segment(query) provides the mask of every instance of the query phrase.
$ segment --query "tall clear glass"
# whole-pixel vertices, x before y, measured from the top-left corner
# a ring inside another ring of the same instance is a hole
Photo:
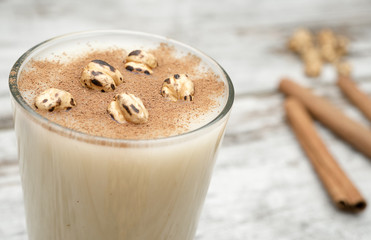
[[[197,50],[174,40],[149,34],[125,31],[113,30],[109,31],[93,31],[70,34],[48,40],[37,45],[20,57],[13,67],[10,74],[9,83],[13,104],[15,128],[17,137],[21,179],[23,188],[27,227],[29,240],[189,240],[194,238],[199,217],[209,184],[217,152],[221,142],[234,97],[233,86],[227,74],[214,60]],[[77,52],[82,43],[117,45],[154,46],[160,43],[166,43],[182,51],[191,53],[201,58],[202,62],[213,70],[225,84],[225,97],[221,104],[220,113],[213,119],[199,128],[177,136],[157,139],[135,140],[113,139],[93,136],[66,128],[48,120],[34,111],[26,102],[18,88],[17,81],[30,60],[70,48],[75,48]]]

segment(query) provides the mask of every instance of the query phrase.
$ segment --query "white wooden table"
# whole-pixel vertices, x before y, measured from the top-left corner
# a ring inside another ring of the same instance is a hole
[[[198,0],[157,1],[151,0],[129,1],[106,0],[99,3],[92,1],[0,0],[0,208],[0,240],[27,240],[25,228],[22,194],[17,163],[16,140],[12,127],[11,112],[7,82],[11,66],[22,53],[32,46],[48,38],[69,32],[93,29],[130,29],[164,35],[182,41],[200,49],[217,60],[231,76],[236,88],[236,100],[224,141],[219,154],[215,171],[202,215],[196,238],[200,240],[293,239],[358,239],[371,239],[371,209],[366,209],[363,213],[356,215],[343,213],[335,209],[298,144],[291,130],[286,124],[282,104],[283,97],[276,89],[280,77],[289,76],[328,99],[352,118],[370,127],[369,123],[343,96],[334,84],[335,74],[333,68],[327,66],[319,79],[309,79],[304,76],[301,64],[285,47],[286,38],[298,27],[302,26],[317,30],[328,27],[349,37],[352,42],[348,59],[354,67],[354,77],[361,89],[371,95],[371,2],[367,0],[328,1],[316,0],[309,1],[289,0],[273,1],[235,0],[226,1]],[[371,161],[357,152],[318,124],[318,130],[332,153],[369,202],[371,202]]]

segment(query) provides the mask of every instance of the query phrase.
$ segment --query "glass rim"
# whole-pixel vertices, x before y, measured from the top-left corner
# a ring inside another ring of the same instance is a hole
[[[97,143],[105,145],[117,145],[150,144],[155,142],[172,141],[192,135],[202,130],[210,127],[221,121],[229,113],[234,101],[234,88],[231,80],[227,73],[219,63],[201,51],[188,45],[173,39],[154,34],[136,31],[122,30],[91,30],[89,31],[82,31],[64,34],[46,40],[32,47],[28,50],[14,63],[9,76],[9,87],[11,95],[20,106],[28,113],[43,125],[47,126],[49,130],[80,140],[93,143]],[[226,80],[227,81],[222,81],[228,86],[227,99],[221,112],[216,117],[199,127],[183,133],[165,137],[145,139],[130,139],[112,138],[93,135],[68,128],[50,120],[33,110],[22,96],[18,88],[19,69],[23,64],[27,57],[46,44],[51,42],[65,39],[76,36],[94,33],[106,33],[129,34],[147,37],[156,39],[166,43],[170,43],[182,46],[206,58],[210,62],[214,64],[220,69]]]

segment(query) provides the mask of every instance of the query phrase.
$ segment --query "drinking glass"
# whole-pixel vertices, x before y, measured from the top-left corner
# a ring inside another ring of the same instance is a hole
[[[29,240],[189,240],[194,238],[197,224],[209,184],[217,152],[223,137],[225,128],[234,99],[234,90],[230,78],[218,63],[200,51],[172,39],[144,33],[118,30],[105,30],[74,33],[61,36],[40,43],[23,54],[13,66],[9,78],[18,148],[20,171],[25,204],[27,228]],[[77,54],[86,50],[86,46],[91,47],[112,46],[133,49],[144,47],[149,48],[158,46],[161,42],[175,48],[180,53],[190,53],[200,58],[202,63],[214,72],[224,82],[225,90],[220,100],[220,111],[210,121],[195,129],[179,135],[164,138],[139,140],[123,139],[113,139],[95,136],[69,129],[50,121],[33,110],[26,102],[25,95],[18,88],[18,81],[23,71],[26,71],[31,60],[40,59],[71,52]]]

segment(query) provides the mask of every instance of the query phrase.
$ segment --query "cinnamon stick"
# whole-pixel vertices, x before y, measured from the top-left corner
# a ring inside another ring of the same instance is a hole
[[[337,83],[339,87],[342,91],[350,100],[353,104],[357,106],[362,113],[371,121],[371,97],[369,97],[357,87],[353,80],[348,77],[340,76],[338,79]]]
[[[313,116],[331,130],[365,155],[371,158],[371,130],[351,119],[344,114],[324,98],[316,96],[309,90],[302,87],[298,84],[288,79],[282,79],[279,88],[285,94],[296,97],[309,111]]]
[[[321,181],[335,204],[338,208],[346,211],[359,212],[366,208],[366,202],[365,200],[343,171],[329,152],[316,131],[311,118],[301,103],[297,100],[293,98],[288,98],[285,102],[285,109],[290,123],[299,141],[310,160]]]

